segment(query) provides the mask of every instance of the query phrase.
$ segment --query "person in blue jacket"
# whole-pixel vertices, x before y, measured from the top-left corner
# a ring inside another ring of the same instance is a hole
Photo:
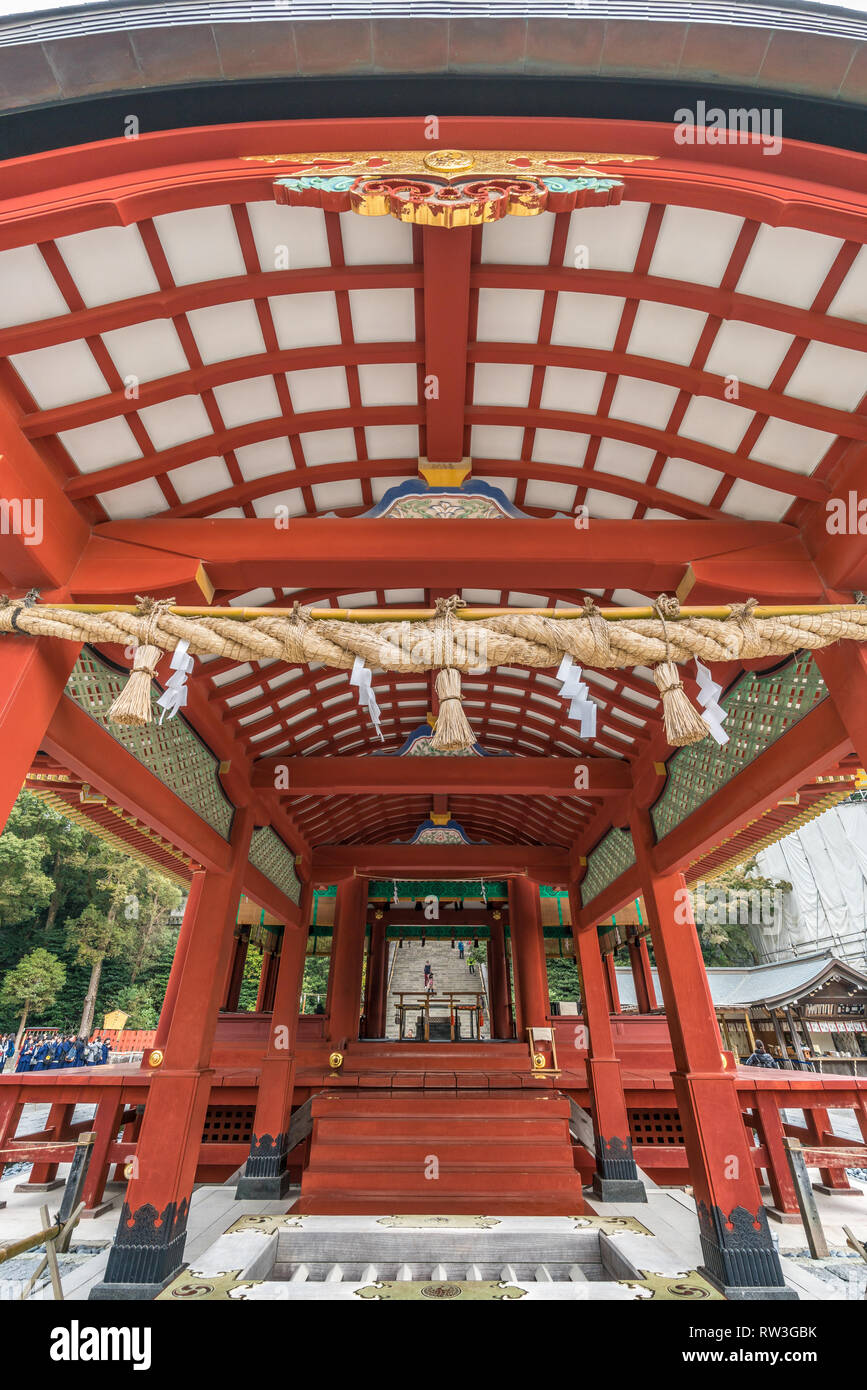
[[[30,1070],[36,1072],[40,1072],[45,1069],[47,1060],[49,1057],[49,1045],[45,1042],[40,1042],[34,1049],[31,1063]]]
[[[62,1038],[57,1037],[50,1045],[50,1054],[47,1064],[47,1069],[59,1069],[63,1067],[65,1050]]]
[[[84,1039],[79,1037],[74,1041],[74,1065],[78,1067],[85,1065],[85,1055],[86,1043]]]
[[[15,1070],[20,1073],[30,1071],[33,1055],[33,1047],[26,1043],[23,1047]]]
[[[64,1068],[70,1068],[75,1066],[76,1057],[75,1044],[75,1039],[71,1036],[65,1040],[63,1064]]]
[[[100,1060],[101,1064],[106,1064],[108,1061],[111,1045],[109,1039],[106,1038],[102,1040],[101,1047],[101,1053]]]

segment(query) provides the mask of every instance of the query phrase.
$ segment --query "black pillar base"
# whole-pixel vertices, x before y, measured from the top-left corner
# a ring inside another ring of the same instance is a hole
[[[252,1136],[250,1154],[246,1161],[243,1173],[238,1181],[235,1194],[235,1200],[279,1200],[283,1198],[291,1185],[291,1179],[286,1167],[288,1135],[280,1132],[276,1137],[270,1135]]]
[[[183,1264],[161,1283],[146,1284],[132,1283],[108,1283],[103,1281],[93,1286],[88,1296],[88,1301],[152,1301],[177,1278],[180,1273],[189,1266]]]
[[[736,1208],[727,1219],[717,1206],[710,1209],[700,1201],[698,1210],[701,1244],[705,1262],[698,1271],[728,1299],[744,1301],[781,1300],[798,1300],[797,1292],[786,1285],[779,1257],[771,1236],[763,1206],[754,1214],[741,1207]]]
[[[601,1200],[609,1202],[647,1202],[645,1187],[638,1175],[633,1154],[631,1138],[623,1139],[616,1137],[606,1139],[602,1136],[596,1136],[596,1170],[592,1182],[592,1193]]]
[[[160,1214],[153,1205],[146,1204],[131,1212],[128,1202],[124,1204],[102,1282],[91,1290],[89,1297],[95,1301],[121,1299],[152,1299],[184,1269],[183,1258],[189,1204],[184,1199],[180,1204],[170,1202]]]
[[[235,1200],[281,1200],[289,1190],[292,1185],[292,1180],[288,1171],[284,1170],[282,1174],[270,1176],[248,1176],[245,1170],[238,1181],[235,1193]]]
[[[633,1181],[618,1179],[606,1179],[597,1173],[592,1177],[591,1190],[593,1196],[604,1202],[621,1203],[638,1202],[647,1203],[647,1196],[645,1188],[641,1180],[637,1178]]]

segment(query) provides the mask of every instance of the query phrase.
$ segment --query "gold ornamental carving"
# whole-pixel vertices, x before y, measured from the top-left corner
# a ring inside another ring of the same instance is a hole
[[[277,203],[317,207],[336,212],[351,211],[364,216],[389,216],[416,225],[449,228],[478,226],[510,216],[534,216],[544,211],[559,212],[585,206],[615,205],[621,201],[624,189],[620,167],[655,157],[651,155],[597,152],[424,149],[369,152],[338,151],[246,156],[247,160],[280,168],[273,187]]]

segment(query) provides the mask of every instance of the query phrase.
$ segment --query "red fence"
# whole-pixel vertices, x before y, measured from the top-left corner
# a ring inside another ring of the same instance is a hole
[[[134,1030],[130,1029],[118,1030],[96,1029],[93,1035],[101,1039],[106,1038],[110,1041],[113,1052],[131,1052],[140,1051],[153,1046],[156,1034],[154,1030]]]

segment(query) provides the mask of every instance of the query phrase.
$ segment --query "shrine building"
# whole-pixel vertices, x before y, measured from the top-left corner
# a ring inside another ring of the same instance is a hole
[[[692,1189],[704,1287],[725,1298],[792,1299],[768,1216],[798,1212],[784,1141],[835,1145],[828,1109],[850,1112],[867,1143],[865,1071],[745,1068],[743,1038],[719,1027],[688,890],[853,792],[867,764],[867,455],[867,16],[817,5],[675,7],[648,0],[639,17],[610,18],[605,4],[527,6],[469,19],[452,3],[425,19],[311,3],[297,22],[290,6],[112,2],[0,19],[0,825],[25,786],[182,883],[187,900],[159,1024],[139,1062],[0,1077],[0,1149],[8,1153],[25,1103],[51,1106],[43,1139],[72,1140],[75,1103],[96,1105],[85,1203],[99,1209],[107,1180],[129,1176],[98,1298],[154,1299],[182,1275],[190,1203],[198,1183],[229,1184],[240,1202],[281,1203],[287,1218],[595,1219],[597,1209],[642,1221],[648,1185]],[[791,979],[745,1000],[767,1014],[769,1046],[794,998]],[[840,1003],[859,980],[831,965],[804,981]],[[577,968],[574,1002],[551,1005],[553,960]],[[249,952],[262,963],[256,1007],[238,1008]],[[304,987],[305,964],[328,956],[327,986]],[[829,1158],[822,1190],[852,1191],[844,1169]],[[41,1162],[28,1181],[54,1180],[58,1165]],[[630,949],[628,976],[614,967],[615,944]]]

